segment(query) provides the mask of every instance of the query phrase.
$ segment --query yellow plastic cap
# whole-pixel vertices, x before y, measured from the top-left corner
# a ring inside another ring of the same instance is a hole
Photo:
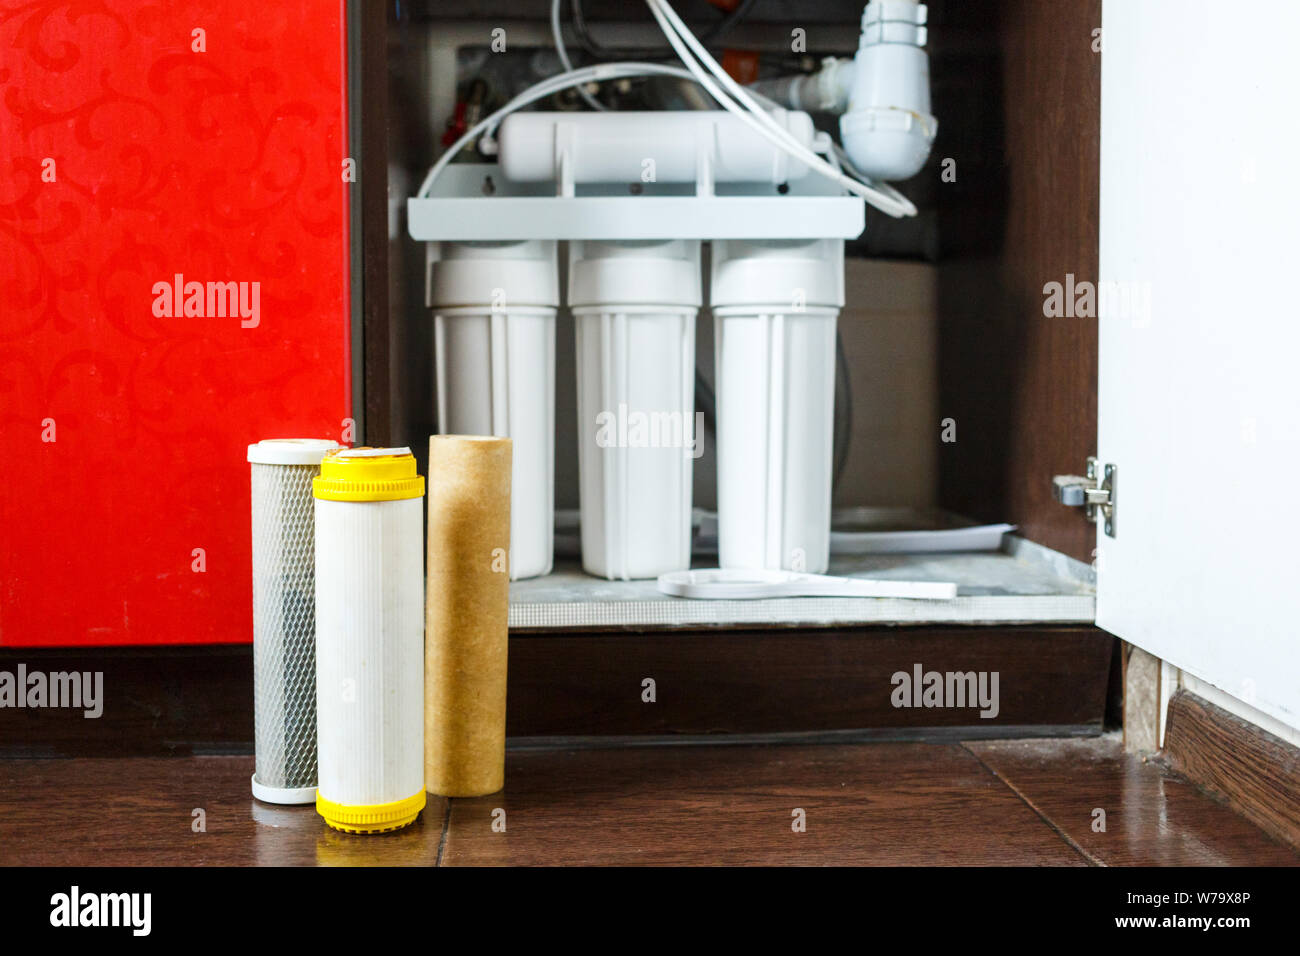
[[[319,814],[331,828],[345,832],[361,834],[389,832],[409,825],[414,822],[426,804],[426,793],[422,790],[413,796],[390,803],[367,806],[339,804],[325,798],[318,790],[316,797],[316,807]]]
[[[313,497],[324,500],[357,502],[398,500],[423,497],[425,479],[417,474],[415,459],[409,448],[375,448],[361,447],[340,449],[327,453],[321,463],[321,474],[313,479]]]

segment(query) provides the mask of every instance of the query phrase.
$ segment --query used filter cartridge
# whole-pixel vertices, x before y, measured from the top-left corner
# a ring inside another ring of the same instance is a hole
[[[511,542],[512,441],[502,437],[432,436],[429,455],[428,586],[426,661],[426,786],[431,793],[454,797],[482,796],[502,789],[504,778],[509,583],[505,559]]]
[[[313,486],[315,505],[316,602],[319,781],[316,808],[332,828],[353,833],[376,833],[412,824],[426,804],[423,771],[423,569],[421,531],[424,481],[408,448],[342,449],[326,456]]]
[[[311,439],[274,439],[248,445],[247,459],[251,466],[251,496],[255,757],[252,791],[257,800],[280,804],[306,804],[314,802],[317,783],[314,528],[312,482],[327,451],[340,447],[335,441]]]

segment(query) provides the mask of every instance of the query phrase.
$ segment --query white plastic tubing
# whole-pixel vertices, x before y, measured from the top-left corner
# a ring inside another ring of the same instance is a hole
[[[647,4],[673,49],[698,82],[726,109],[772,143],[807,164],[809,168],[896,218],[917,215],[916,207],[894,189],[856,179],[804,147],[760,105],[754,92],[747,91],[734,81],[692,33],[666,0],[647,0]]]

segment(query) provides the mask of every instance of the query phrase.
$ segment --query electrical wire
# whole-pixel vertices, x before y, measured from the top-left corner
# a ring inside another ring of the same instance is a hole
[[[842,333],[837,330],[836,337],[836,349],[835,414],[833,422],[833,464],[832,495],[838,487],[848,464],[853,424],[853,397],[851,381],[851,371],[847,356]]]
[[[704,376],[698,364],[695,371],[695,409],[703,414],[707,430],[716,435],[716,397],[713,389]]]

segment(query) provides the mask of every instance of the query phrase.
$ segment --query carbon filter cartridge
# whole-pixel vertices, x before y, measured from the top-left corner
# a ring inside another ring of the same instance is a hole
[[[256,799],[275,804],[306,804],[314,801],[317,782],[314,572],[314,505],[311,485],[326,451],[339,447],[335,441],[311,439],[273,439],[248,446],[247,460],[251,463],[251,517],[253,588],[255,764],[251,788]]]

